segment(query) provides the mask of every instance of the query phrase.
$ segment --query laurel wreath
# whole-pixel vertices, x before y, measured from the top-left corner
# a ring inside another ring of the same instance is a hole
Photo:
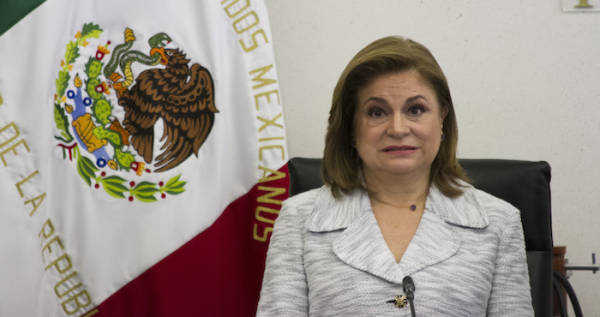
[[[78,148],[75,148],[74,152],[77,157],[77,171],[84,181],[91,187],[93,179],[96,183],[94,186],[97,190],[100,186],[111,196],[117,198],[127,198],[132,202],[134,197],[143,202],[152,202],[157,200],[154,194],[160,193],[162,198],[166,198],[166,194],[176,195],[184,192],[185,181],[180,181],[180,174],[171,178],[166,183],[160,182],[157,184],[152,182],[144,181],[137,184],[133,181],[129,181],[119,176],[113,175],[107,176],[106,172],[103,171],[98,174],[99,170],[89,158],[79,154]],[[124,195],[129,192],[129,195]]]
[[[185,191],[186,182],[180,180],[181,174],[172,177],[166,183],[161,181],[157,183],[146,181],[137,183],[133,180],[127,180],[117,175],[107,175],[106,171],[101,171],[90,159],[80,153],[77,141],[71,144],[75,139],[69,130],[69,121],[63,104],[66,100],[66,93],[71,77],[70,73],[73,64],[80,55],[79,51],[81,46],[87,46],[87,39],[98,38],[103,31],[97,24],[88,23],[83,25],[82,30],[76,34],[75,39],[66,44],[66,49],[56,81],[56,92],[54,98],[54,119],[59,135],[54,138],[67,144],[58,144],[62,149],[64,160],[69,154],[69,160],[76,159],[77,170],[79,175],[90,188],[93,184],[95,189],[102,187],[107,194],[115,198],[126,199],[130,201],[136,199],[143,202],[152,202],[157,201],[156,194],[160,194],[163,199],[168,195],[177,195]],[[134,162],[134,156],[128,152],[120,152],[115,156],[119,168],[129,171],[129,163]],[[90,60],[86,66],[85,73],[88,79],[87,83],[98,82],[97,75],[90,74],[94,57],[90,57]],[[99,118],[92,107],[92,115],[94,119],[102,124],[106,124],[106,107],[103,117]],[[88,86],[85,90],[92,99],[96,100],[94,93]],[[105,99],[104,107],[108,104],[108,112],[112,109],[109,101]],[[115,152],[120,151],[115,146]]]

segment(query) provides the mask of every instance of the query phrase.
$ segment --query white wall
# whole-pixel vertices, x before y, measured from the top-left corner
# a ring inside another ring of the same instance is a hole
[[[596,252],[600,259],[600,240],[597,232],[600,227],[600,109],[600,13],[563,13],[560,0],[514,0],[492,1],[457,0],[362,0],[267,0],[279,75],[281,94],[285,112],[290,157],[298,156],[321,157],[332,90],[344,66],[358,50],[379,37],[396,33],[416,40],[427,46],[435,55],[448,77],[458,117],[460,134],[459,158],[500,158],[548,161],[552,167],[552,184],[554,245],[566,245],[569,264],[591,265],[591,252]],[[596,298],[600,290],[600,275],[589,272],[575,272],[570,279],[578,294],[585,316],[600,316],[600,302]]]

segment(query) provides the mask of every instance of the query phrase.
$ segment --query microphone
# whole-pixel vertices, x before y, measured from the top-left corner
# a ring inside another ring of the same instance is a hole
[[[405,276],[407,277],[404,277],[402,282],[403,286],[404,293],[405,293],[408,300],[411,311],[411,317],[415,317],[415,312],[413,300],[414,300],[414,296],[415,286],[413,281],[411,277],[409,276]]]

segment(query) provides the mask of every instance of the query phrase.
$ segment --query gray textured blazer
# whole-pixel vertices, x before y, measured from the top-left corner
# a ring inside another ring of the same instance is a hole
[[[399,308],[386,301],[403,294],[402,281],[406,275],[412,276],[416,288],[414,304],[417,316],[533,316],[522,228],[519,211],[508,203],[469,186],[459,198],[448,198],[432,185],[428,195],[424,213],[416,232],[398,264],[388,248],[373,214],[368,196],[364,191],[357,190],[336,200],[326,186],[296,196],[285,201],[271,238],[257,316],[411,316],[409,307]]]

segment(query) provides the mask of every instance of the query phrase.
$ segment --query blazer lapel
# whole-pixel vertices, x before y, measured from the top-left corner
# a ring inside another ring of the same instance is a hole
[[[403,255],[399,264],[399,270],[404,276],[413,274],[427,267],[443,261],[454,255],[458,250],[460,245],[460,241],[452,226],[439,217],[435,212],[430,209],[426,208],[416,232]]]
[[[337,257],[345,263],[358,269],[381,277],[388,280],[401,281],[403,276],[399,275],[394,268],[396,264],[392,254],[387,247],[372,212],[368,196],[363,190],[356,190],[337,199],[332,197],[329,188],[322,187],[316,199],[313,213],[307,224],[308,230],[314,232],[322,232],[341,231],[332,243],[333,250]]]
[[[356,268],[370,273],[392,282],[401,283],[403,276],[402,272],[398,270],[398,267],[392,254],[384,240],[375,218],[370,209],[353,221],[352,224],[333,241],[333,250],[337,257],[347,264]]]
[[[402,283],[403,278],[427,267],[443,261],[456,253],[460,246],[460,241],[455,231],[458,226],[480,228],[487,226],[487,218],[481,216],[477,210],[463,210],[459,208],[463,201],[447,198],[433,186],[429,193],[424,213],[415,234],[412,239],[400,262],[396,262],[383,237],[380,229],[373,214],[368,196],[365,192],[357,190],[338,199],[332,197],[328,188],[323,187],[315,202],[315,208],[312,215],[307,224],[309,230],[315,232],[324,232],[342,230],[332,243],[333,250],[337,257],[345,263],[358,269],[367,272],[394,283]]]
[[[488,226],[489,220],[482,204],[477,198],[472,187],[465,184],[464,193],[456,198],[450,198],[442,194],[437,187],[431,186],[427,201],[425,210],[418,228],[399,264],[402,273],[408,275],[440,262],[456,254],[461,244],[458,232],[459,228],[483,229]]]
[[[402,257],[400,262],[396,263],[395,259],[384,239],[374,216],[370,210],[356,219],[333,243],[333,251],[342,261],[356,268],[373,274],[394,283],[401,283],[404,277],[447,259],[456,253],[459,247],[460,243],[451,226],[432,212],[426,211],[423,216],[415,234]]]

